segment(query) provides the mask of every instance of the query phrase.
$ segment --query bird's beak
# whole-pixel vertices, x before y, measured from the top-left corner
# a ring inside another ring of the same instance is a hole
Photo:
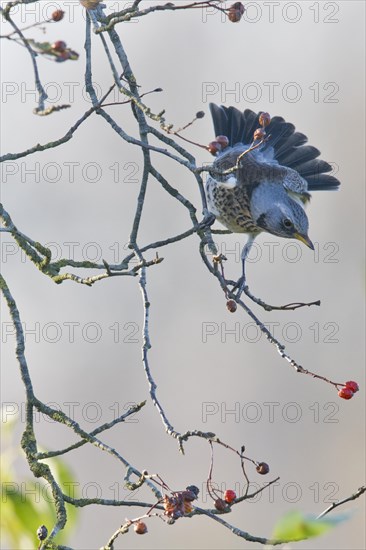
[[[295,233],[294,236],[294,237],[302,242],[312,250],[314,250],[314,246],[312,242],[308,236],[299,233]]]

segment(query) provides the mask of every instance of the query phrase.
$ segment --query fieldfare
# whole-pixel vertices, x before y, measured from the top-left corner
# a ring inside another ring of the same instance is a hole
[[[216,158],[207,180],[206,189],[208,208],[217,220],[234,233],[248,233],[248,239],[242,251],[242,276],[237,283],[239,296],[246,286],[245,275],[245,261],[255,238],[260,232],[266,232],[279,237],[298,239],[312,249],[314,247],[308,235],[308,220],[304,207],[310,198],[310,191],[323,190],[336,190],[341,183],[335,177],[328,174],[333,168],[330,164],[317,158],[321,152],[313,146],[305,145],[307,138],[304,134],[295,131],[294,125],[285,121],[282,117],[276,116],[271,119],[267,113],[255,113],[248,109],[242,112],[235,108],[210,104],[216,137]]]

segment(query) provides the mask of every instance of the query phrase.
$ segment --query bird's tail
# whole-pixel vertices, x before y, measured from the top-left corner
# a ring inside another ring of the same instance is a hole
[[[295,126],[287,122],[281,117],[275,115],[266,129],[267,135],[271,136],[261,151],[268,147],[269,160],[275,160],[281,165],[289,167],[297,171],[308,183],[308,191],[321,190],[333,190],[338,188],[340,184],[338,179],[328,174],[334,169],[329,163],[317,158],[320,154],[319,150],[312,146],[304,144],[309,140],[304,134],[295,131]],[[259,120],[260,113],[256,114],[248,108],[243,112],[233,107],[219,106],[211,103],[210,107],[216,136],[223,135],[228,137],[230,147],[238,143],[243,143],[249,146],[252,142],[254,131],[260,127]]]

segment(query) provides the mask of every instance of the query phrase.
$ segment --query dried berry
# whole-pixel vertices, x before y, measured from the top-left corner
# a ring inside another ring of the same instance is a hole
[[[237,309],[237,303],[233,300],[228,300],[226,304],[226,306],[229,312],[234,313]]]
[[[62,51],[64,52],[59,52],[59,53],[55,59],[56,62],[63,62],[70,59],[71,57],[71,55],[69,51]]]
[[[184,501],[184,514],[188,514],[192,512],[193,511],[193,507],[191,503],[192,502]]]
[[[41,525],[37,530],[37,536],[40,541],[42,541],[46,539],[48,534],[48,531],[46,526],[45,525]]]
[[[220,152],[221,152],[222,148],[221,144],[217,141],[211,141],[208,146],[208,150],[211,154],[215,156]]]
[[[259,116],[259,124],[263,127],[265,127],[269,125],[271,121],[271,117],[269,113],[267,112],[261,112]]]
[[[63,10],[59,9],[57,10],[56,10],[52,13],[51,18],[53,21],[57,22],[63,19],[64,15],[65,12]]]
[[[223,499],[219,498],[215,500],[214,505],[217,510],[222,512],[226,510],[227,508],[227,504]]]
[[[140,534],[145,534],[147,531],[147,527],[145,523],[141,521],[139,521],[134,524],[134,529],[135,533]]]
[[[259,129],[256,129],[253,136],[255,141],[260,140],[261,140],[265,137],[266,133],[265,132],[262,128],[257,128]]]
[[[346,387],[352,390],[352,392],[357,393],[355,392],[359,391],[359,387],[357,383],[358,382],[352,381],[347,381],[345,384]]]
[[[226,503],[230,504],[236,499],[236,495],[235,491],[229,489],[225,491],[224,495],[224,499],[226,502]]]
[[[235,2],[227,11],[227,15],[229,20],[234,23],[240,21],[244,13],[245,9],[242,3],[240,2]]]
[[[58,40],[52,44],[52,49],[58,52],[64,52],[67,46],[65,42],[61,40]]]
[[[218,135],[220,136],[216,136],[215,140],[222,146],[222,149],[224,149],[229,146],[229,141],[228,137],[223,135]]]
[[[257,472],[262,475],[265,475],[269,473],[270,469],[268,464],[264,462],[259,462],[256,468],[256,470]]]
[[[197,498],[200,491],[198,487],[194,485],[191,485],[186,487],[186,490],[191,492],[194,493],[195,497]]]
[[[194,500],[196,500],[197,496],[193,491],[182,491],[182,493],[181,494],[183,499],[189,502],[191,502]]]
[[[165,512],[165,515],[174,519],[177,519],[185,515],[185,501],[182,497],[180,493],[177,493],[177,495],[170,497],[166,494],[163,500],[163,504]]]
[[[351,399],[353,397],[354,393],[351,388],[346,386],[347,387],[342,387],[338,392],[339,397],[340,397],[347,400]]]

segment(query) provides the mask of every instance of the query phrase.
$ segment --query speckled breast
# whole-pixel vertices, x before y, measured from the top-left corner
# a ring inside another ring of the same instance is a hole
[[[217,220],[233,232],[238,233],[258,233],[263,230],[257,226],[252,218],[250,211],[250,205],[249,198],[242,186],[228,186],[209,177],[206,186],[206,192],[208,207],[210,211],[215,215]]]

